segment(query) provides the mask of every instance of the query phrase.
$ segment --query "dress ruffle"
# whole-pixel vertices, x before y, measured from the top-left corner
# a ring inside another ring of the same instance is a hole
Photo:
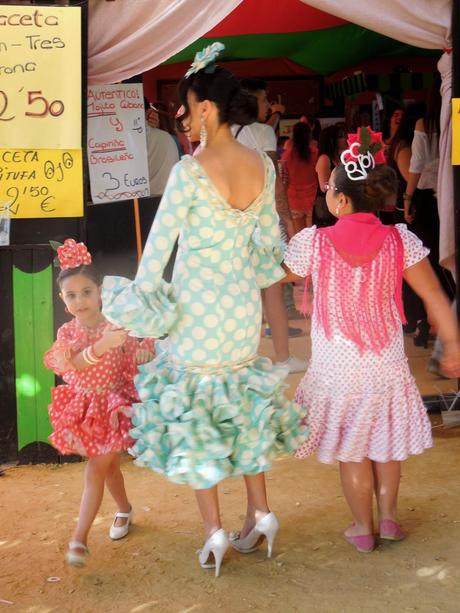
[[[263,237],[257,224],[251,236],[250,245],[250,260],[255,272],[257,285],[261,288],[269,287],[286,276],[285,272],[280,265],[284,258],[284,253],[286,246],[280,237],[277,245],[273,246],[272,241],[269,245],[267,240]]]
[[[376,462],[403,461],[410,455],[420,454],[432,445],[431,425],[421,398],[406,361],[401,359],[400,363],[391,364],[391,376],[382,375],[378,380],[372,370],[366,375],[355,372],[354,389],[350,390],[337,376],[326,376],[327,368],[311,365],[296,392],[295,400],[309,410],[303,421],[310,427],[310,438],[296,450],[295,457],[304,458],[316,452],[319,461],[324,463],[343,462],[360,462],[367,458]],[[388,372],[383,368],[382,373]]]
[[[77,454],[89,457],[102,455],[127,449],[133,442],[129,435],[131,424],[132,403],[139,399],[131,379],[130,383],[120,382],[117,389],[110,390],[106,389],[102,390],[93,389],[83,390],[78,390],[68,385],[61,385],[52,389],[52,402],[49,407],[50,420],[53,427],[53,431],[48,440],[63,454]]]
[[[139,368],[136,385],[143,403],[133,405],[134,414],[132,418],[133,428],[129,434],[137,441],[129,452],[137,458],[135,463],[166,475],[173,482],[189,485],[195,489],[210,488],[228,476],[256,474],[268,470],[275,455],[293,452],[306,437],[308,431],[306,427],[299,427],[301,408],[284,397],[283,391],[286,386],[282,380],[287,375],[286,368],[274,366],[268,358],[257,358],[243,365],[216,369],[178,366],[169,361],[164,347],[154,361]]]
[[[169,332],[178,319],[177,305],[172,286],[162,280],[156,289],[150,288],[145,291],[137,284],[123,277],[109,276],[104,278],[102,293],[103,305],[103,313],[107,320],[124,328],[128,328],[131,335],[140,338],[150,337],[157,338]]]

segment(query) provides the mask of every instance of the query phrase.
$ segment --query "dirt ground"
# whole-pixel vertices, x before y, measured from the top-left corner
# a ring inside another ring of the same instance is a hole
[[[247,556],[228,551],[219,580],[199,567],[194,551],[202,545],[201,528],[192,490],[174,485],[150,471],[136,468],[128,457],[123,460],[128,492],[135,511],[134,525],[127,539],[112,543],[107,534],[114,512],[113,503],[107,495],[90,536],[91,557],[85,569],[68,568],[62,560],[76,517],[81,492],[83,463],[10,467],[0,479],[0,612],[51,613],[130,613],[153,612],[190,613],[259,611],[325,613],[397,613],[401,612],[452,613],[460,610],[460,428],[442,429],[439,416],[434,418],[435,447],[421,456],[409,459],[404,465],[400,499],[400,518],[409,535],[405,542],[381,544],[372,554],[359,554],[340,536],[350,519],[339,485],[337,466],[320,465],[314,458],[300,461],[290,457],[278,459],[268,475],[269,499],[282,524],[272,560],[265,559],[265,548]],[[220,487],[224,528],[238,529],[244,514],[244,494],[241,480],[226,480]],[[305,337],[295,340],[296,354],[304,353]],[[262,342],[262,352],[270,354],[268,341]],[[291,376],[291,395],[299,377]]]

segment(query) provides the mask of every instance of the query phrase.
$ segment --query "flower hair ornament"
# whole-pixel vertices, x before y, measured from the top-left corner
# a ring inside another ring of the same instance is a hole
[[[196,54],[193,62],[185,74],[185,78],[187,78],[203,69],[205,73],[211,74],[215,72],[216,66],[215,62],[218,56],[226,47],[220,42],[215,42]]]
[[[373,131],[366,127],[360,127],[356,134],[349,135],[347,140],[349,148],[342,153],[340,158],[349,179],[353,181],[364,180],[368,177],[368,171],[373,169],[377,165],[385,163],[385,158],[383,150],[382,134]]]
[[[54,241],[50,241],[51,247],[57,252],[57,256],[54,261],[55,265],[59,266],[63,270],[91,264],[92,260],[91,255],[83,242],[78,243],[73,239],[66,239],[63,244]]]

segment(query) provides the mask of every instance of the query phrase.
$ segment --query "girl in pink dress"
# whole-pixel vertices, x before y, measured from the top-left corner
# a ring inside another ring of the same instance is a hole
[[[385,166],[374,167],[375,161],[369,150],[357,152],[360,142],[342,155],[342,164],[334,170],[327,186],[327,208],[339,219],[334,226],[320,229],[314,227],[303,230],[291,240],[284,260],[289,272],[286,282],[311,277],[314,291],[312,322],[312,356],[309,368],[297,390],[295,400],[306,408],[304,423],[310,427],[310,437],[296,451],[296,457],[304,458],[316,451],[319,461],[326,463],[339,461],[343,491],[353,517],[353,524],[345,531],[344,538],[362,552],[371,552],[375,546],[372,509],[373,491],[377,499],[380,539],[401,540],[404,535],[397,521],[397,501],[401,461],[432,446],[431,426],[404,353],[402,326],[404,319],[401,295],[403,277],[423,300],[445,344],[443,370],[448,376],[458,376],[460,369],[460,354],[457,325],[447,300],[427,259],[428,250],[404,225],[384,226],[373,213],[395,196],[397,187],[395,171]]]
[[[56,341],[44,357],[45,365],[63,378],[66,384],[53,388],[49,413],[53,431],[48,440],[63,454],[78,454],[88,457],[85,475],[85,482],[78,521],[66,557],[68,564],[83,567],[88,554],[87,543],[88,533],[99,509],[106,484],[119,509],[110,530],[110,537],[115,540],[127,535],[132,518],[132,509],[127,497],[120,467],[119,452],[128,448],[133,442],[129,436],[131,405],[139,400],[133,381],[137,365],[152,360],[153,341],[147,340],[140,344],[136,339],[127,336],[127,332],[109,325],[101,313],[101,279],[91,263],[91,257],[84,244],[68,239],[58,250],[58,257],[61,267],[58,282],[61,297],[73,319],[59,328]]]
[[[305,122],[301,121],[294,125],[292,139],[286,143],[286,147],[282,155],[281,160],[285,174],[289,207],[292,215],[295,233],[312,225],[313,208],[317,192],[317,176],[315,168],[318,155],[317,145],[312,142],[310,126]]]

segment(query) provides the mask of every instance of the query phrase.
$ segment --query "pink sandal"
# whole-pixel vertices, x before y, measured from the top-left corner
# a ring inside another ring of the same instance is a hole
[[[380,538],[386,540],[395,541],[399,541],[404,540],[406,536],[402,530],[400,525],[392,520],[386,519],[380,522],[379,530]]]

